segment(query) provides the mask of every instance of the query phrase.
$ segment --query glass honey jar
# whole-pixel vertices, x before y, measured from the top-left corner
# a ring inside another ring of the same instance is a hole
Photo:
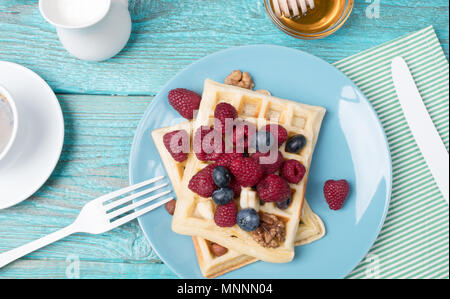
[[[338,30],[346,22],[352,11],[354,4],[354,0],[314,0],[314,8],[308,10],[305,14],[295,17],[287,17],[282,14],[279,18],[275,13],[272,1],[278,1],[276,0],[265,0],[265,6],[268,13],[275,25],[284,32],[294,37],[302,39],[319,39],[330,35]]]

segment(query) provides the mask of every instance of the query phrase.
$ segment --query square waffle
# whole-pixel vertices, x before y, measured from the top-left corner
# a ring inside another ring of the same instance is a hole
[[[203,275],[208,278],[214,278],[236,269],[257,261],[254,257],[248,256],[232,250],[228,250],[225,254],[219,257],[215,256],[211,249],[212,242],[202,238],[194,236],[193,240],[200,268]],[[182,193],[181,184],[183,178],[186,161],[181,163],[174,160],[168,152],[163,143],[163,136],[168,133],[178,130],[184,130],[192,136],[192,122],[187,122],[164,128],[157,129],[152,132],[152,136],[156,147],[160,155],[177,197],[179,199]],[[325,234],[325,227],[322,221],[311,209],[305,199],[300,221],[295,240],[295,245],[299,246],[310,243],[322,238]]]
[[[291,261],[294,256],[294,245],[301,215],[309,169],[313,153],[325,111],[322,107],[312,106],[282,99],[233,86],[221,84],[208,79],[205,82],[201,103],[192,132],[205,125],[212,125],[214,121],[214,111],[217,104],[221,102],[226,102],[234,106],[238,112],[240,118],[254,124],[258,128],[270,123],[278,123],[284,126],[290,136],[301,134],[307,138],[307,145],[297,154],[285,152],[283,145],[280,149],[285,159],[294,159],[300,161],[306,168],[305,178],[298,184],[290,184],[292,191],[292,204],[285,210],[278,209],[274,203],[266,203],[260,207],[260,212],[275,215],[285,223],[285,240],[276,248],[270,248],[262,246],[253,238],[252,234],[241,229],[237,225],[225,228],[217,226],[210,214],[205,213],[209,208],[213,214],[215,207],[211,199],[200,197],[188,188],[189,181],[197,172],[208,165],[208,164],[197,159],[195,154],[189,155],[185,166],[185,170],[181,186],[182,194],[178,199],[176,208],[172,223],[172,230],[177,233],[201,237],[221,245],[236,252],[244,252],[248,255],[267,262],[282,263]],[[235,201],[239,209],[239,198]]]

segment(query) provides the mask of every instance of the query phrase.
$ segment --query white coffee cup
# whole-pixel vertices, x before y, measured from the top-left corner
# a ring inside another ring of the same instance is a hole
[[[12,148],[17,136],[19,124],[19,120],[18,111],[15,103],[13,98],[6,88],[0,85],[0,162],[5,158]]]

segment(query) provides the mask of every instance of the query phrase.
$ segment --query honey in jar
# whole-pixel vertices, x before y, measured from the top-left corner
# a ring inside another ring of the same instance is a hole
[[[342,16],[348,5],[347,0],[314,0],[315,7],[311,10],[308,6],[308,10],[306,13],[296,17],[291,18],[283,16],[279,19],[284,25],[298,32],[314,34],[315,33],[326,31],[337,23]]]

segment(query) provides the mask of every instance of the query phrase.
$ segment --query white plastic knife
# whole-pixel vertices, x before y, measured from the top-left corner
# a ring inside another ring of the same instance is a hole
[[[405,116],[409,126],[421,152],[439,188],[448,204],[449,202],[449,154],[432,121],[416,85],[406,62],[402,57],[395,57],[391,63],[393,81]]]

